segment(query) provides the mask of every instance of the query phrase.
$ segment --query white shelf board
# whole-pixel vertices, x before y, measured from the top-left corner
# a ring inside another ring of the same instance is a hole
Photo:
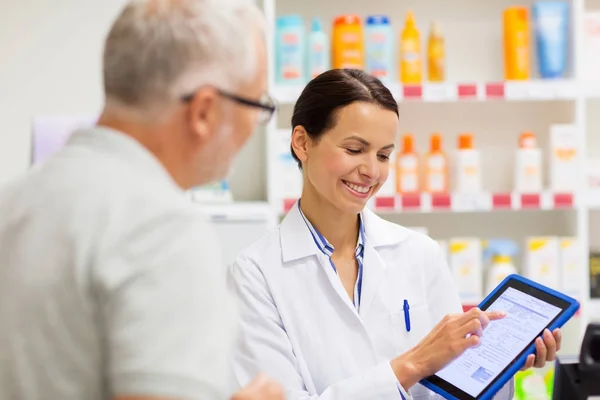
[[[371,199],[368,206],[379,214],[411,213],[430,213],[434,212],[453,213],[483,213],[507,211],[547,211],[570,210],[576,208],[579,196],[572,193],[555,193],[548,191],[537,193],[460,193],[438,194],[420,193],[411,195],[383,196],[377,196]],[[296,202],[296,198],[283,199],[279,207],[281,213],[285,213]]]
[[[455,83],[426,83],[419,85],[404,85],[397,83],[388,83],[387,86],[398,101],[417,101],[429,103],[468,101],[490,101],[494,100],[515,101],[554,101],[575,100],[582,89],[574,80],[539,80],[475,83],[471,82]],[[302,92],[304,85],[288,85],[280,84],[273,87],[272,94],[279,104],[294,104]],[[600,98],[600,84],[597,93]]]

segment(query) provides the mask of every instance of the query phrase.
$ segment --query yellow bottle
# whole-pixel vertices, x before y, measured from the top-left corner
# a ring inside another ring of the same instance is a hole
[[[432,82],[441,82],[445,80],[446,65],[445,54],[445,41],[437,24],[436,23],[432,23],[429,35],[428,42],[428,80]]]
[[[422,80],[422,61],[420,35],[416,25],[415,19],[413,13],[409,11],[406,18],[405,26],[401,34],[400,47],[400,72],[401,82],[404,84],[420,84]]]

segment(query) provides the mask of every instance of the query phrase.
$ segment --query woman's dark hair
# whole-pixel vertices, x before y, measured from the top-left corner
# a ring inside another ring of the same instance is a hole
[[[297,126],[303,126],[311,139],[318,141],[325,131],[335,127],[337,111],[346,106],[356,102],[365,102],[377,105],[383,108],[395,112],[398,116],[398,105],[392,94],[383,84],[380,80],[358,69],[332,69],[321,74],[309,82],[300,95],[295,105],[291,122],[293,131]],[[291,147],[291,153],[301,169],[301,163]]]

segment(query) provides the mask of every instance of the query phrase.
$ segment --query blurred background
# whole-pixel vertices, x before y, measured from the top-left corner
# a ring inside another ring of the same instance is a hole
[[[278,116],[264,129],[257,132],[240,155],[229,179],[189,192],[218,228],[227,262],[269,228],[274,227],[300,194],[301,176],[289,154],[290,120],[294,102],[308,79],[329,68],[358,67],[382,79],[399,101],[401,129],[387,184],[369,206],[385,218],[423,232],[438,240],[445,252],[466,308],[476,305],[505,275],[516,272],[580,299],[581,311],[564,329],[563,353],[577,354],[586,323],[600,319],[600,35],[600,0],[549,1],[467,0],[327,0],[259,0],[269,22],[270,91],[279,103]],[[53,154],[77,127],[93,124],[102,104],[101,60],[103,39],[125,0],[0,0],[0,185]],[[518,378],[519,387],[535,387],[545,395],[551,368]]]

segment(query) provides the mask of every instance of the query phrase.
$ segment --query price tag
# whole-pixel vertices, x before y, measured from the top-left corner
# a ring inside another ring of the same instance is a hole
[[[407,100],[417,100],[421,99],[422,95],[422,86],[418,85],[406,85],[404,86],[403,87],[403,98]]]
[[[452,200],[452,210],[458,212],[486,211],[491,210],[491,199],[489,195],[482,193],[454,193]]]
[[[475,84],[460,84],[457,89],[459,98],[462,99],[476,98],[478,94],[477,85]]]
[[[505,94],[505,87],[503,83],[489,83],[491,84],[486,84],[485,89],[486,97],[491,98],[504,98]]]

